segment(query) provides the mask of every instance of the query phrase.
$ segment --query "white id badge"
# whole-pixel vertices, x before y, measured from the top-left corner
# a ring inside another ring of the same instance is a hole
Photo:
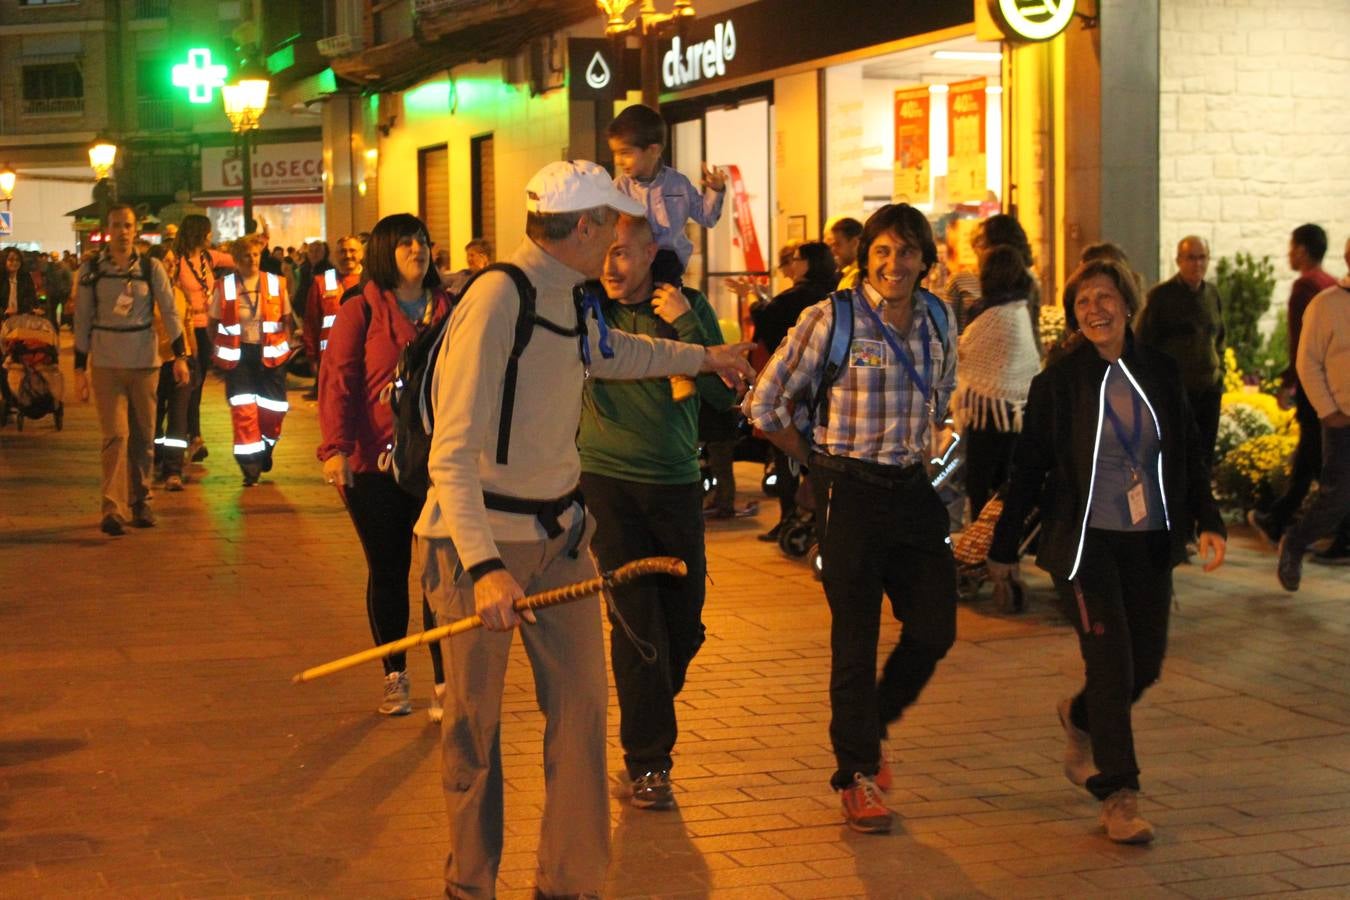
[[[1147,506],[1143,482],[1138,481],[1127,491],[1127,497],[1132,525],[1138,525],[1147,518]]]
[[[125,289],[118,297],[113,308],[113,313],[119,316],[126,317],[130,315],[133,307],[134,299],[131,290],[129,282]]]

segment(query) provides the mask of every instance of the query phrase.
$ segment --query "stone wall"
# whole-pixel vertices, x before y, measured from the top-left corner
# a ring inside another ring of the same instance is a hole
[[[1214,258],[1242,251],[1273,258],[1278,279],[1268,327],[1283,310],[1292,278],[1285,258],[1290,230],[1305,222],[1317,222],[1328,231],[1330,246],[1325,267],[1337,277],[1346,272],[1341,252],[1350,233],[1350,96],[1350,3],[1345,0],[1161,0],[1161,221],[1160,272],[1173,273],[1176,241],[1191,232],[1209,239]]]

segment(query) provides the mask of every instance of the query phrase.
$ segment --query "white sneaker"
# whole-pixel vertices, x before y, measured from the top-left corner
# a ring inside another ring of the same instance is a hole
[[[1152,825],[1140,817],[1138,810],[1138,792],[1131,789],[1120,789],[1106,798],[1103,802],[1100,817],[1100,822],[1110,840],[1119,843],[1147,843],[1154,839],[1154,831]]]
[[[446,691],[446,684],[435,684],[433,688],[433,696],[427,712],[429,720],[434,723],[439,723],[443,720],[444,706],[444,699]]]
[[[409,714],[412,710],[409,681],[406,671],[401,671],[388,674],[385,678],[384,685],[384,699],[378,710],[379,714],[391,716],[400,716]]]
[[[1089,734],[1073,725],[1070,715],[1072,698],[1063,698],[1057,705],[1057,713],[1066,738],[1064,755],[1063,772],[1070,782],[1077,786],[1083,786],[1089,777],[1097,773]]]

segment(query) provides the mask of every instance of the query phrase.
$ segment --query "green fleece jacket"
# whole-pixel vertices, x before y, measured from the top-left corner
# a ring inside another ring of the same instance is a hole
[[[588,379],[578,437],[582,471],[634,482],[662,484],[690,484],[700,479],[697,451],[699,406],[705,401],[718,410],[729,409],[735,401],[734,393],[714,374],[697,377],[698,395],[678,404],[673,400],[669,378],[654,378],[632,381]],[[672,325],[680,341],[708,346],[724,343],[715,313],[706,298],[697,290],[683,288],[691,308]],[[609,299],[601,307],[609,328],[634,334],[658,337],[671,329],[654,312],[649,302],[628,306]]]

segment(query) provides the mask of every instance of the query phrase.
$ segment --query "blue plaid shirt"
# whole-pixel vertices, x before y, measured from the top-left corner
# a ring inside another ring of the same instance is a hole
[[[928,319],[926,304],[916,296],[913,322],[908,334],[899,334],[890,324],[880,324],[860,304],[868,303],[880,313],[880,297],[868,284],[852,292],[853,328],[849,356],[827,396],[825,423],[815,422],[810,438],[815,450],[885,465],[906,465],[927,460],[930,423],[926,401],[903,365],[889,347],[880,327],[906,348],[917,371],[922,375],[924,351],[920,324]],[[752,424],[768,434],[792,426],[804,428],[808,425],[807,406],[820,381],[827,354],[834,306],[829,298],[806,309],[760,374],[741,407]],[[932,365],[932,404],[938,422],[944,418],[954,388],[957,362],[954,340],[945,349],[931,321],[927,327]]]

